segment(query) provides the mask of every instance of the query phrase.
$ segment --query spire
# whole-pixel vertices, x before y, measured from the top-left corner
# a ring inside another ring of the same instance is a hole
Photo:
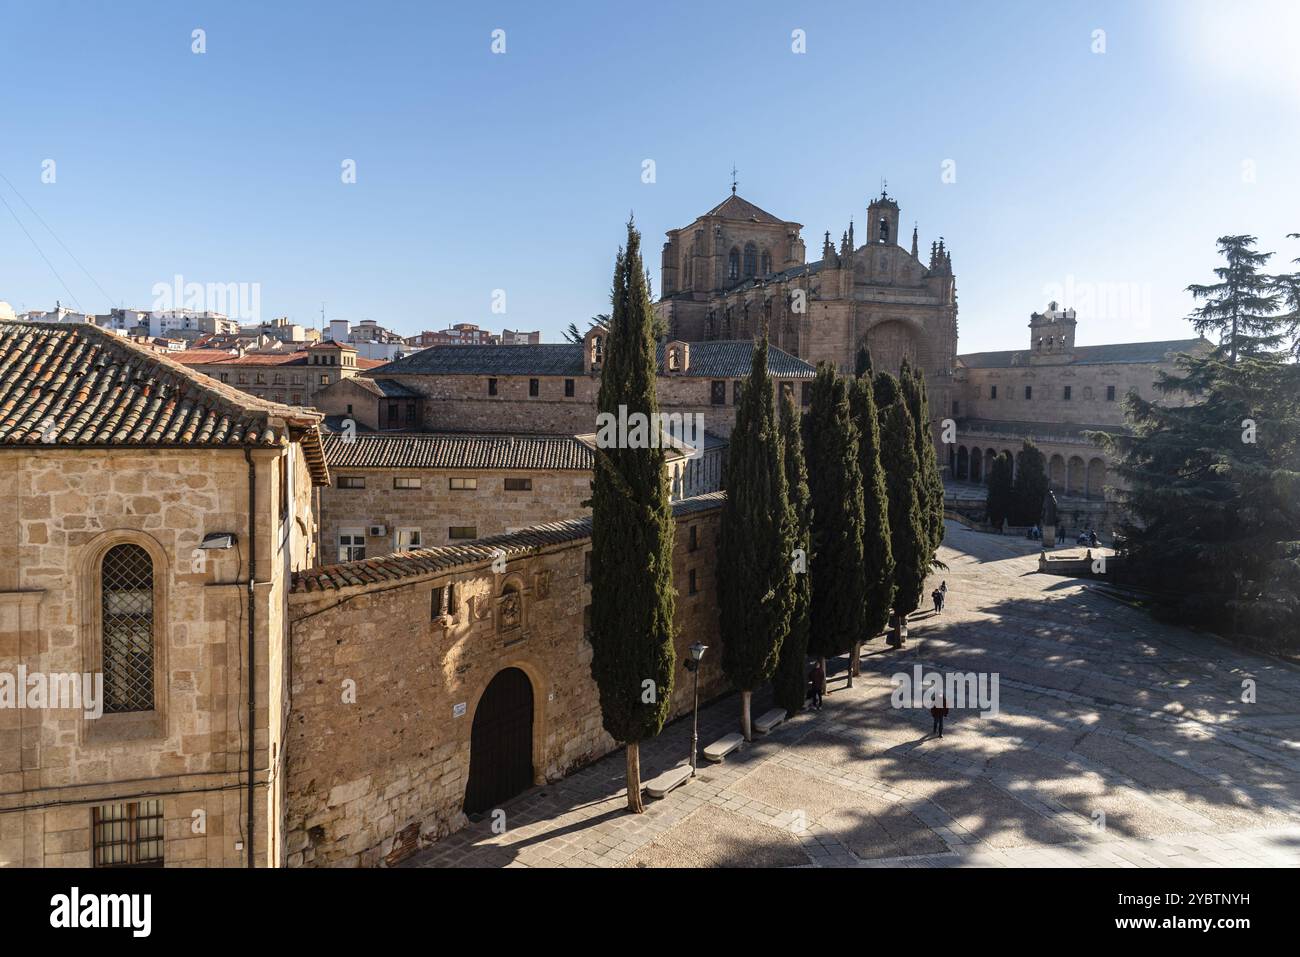
[[[914,227],[911,248],[911,254],[914,259],[919,259],[918,252],[918,231],[917,226],[914,222]]]
[[[851,218],[847,233],[849,248],[851,252],[855,248],[854,237],[853,221]]]
[[[823,259],[828,261],[832,259],[834,255],[834,249],[831,241],[829,229],[825,233],[823,252]]]

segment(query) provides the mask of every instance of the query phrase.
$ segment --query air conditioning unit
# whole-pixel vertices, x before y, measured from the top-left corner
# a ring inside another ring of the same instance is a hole
[[[368,532],[370,537],[383,537],[387,535],[387,528],[383,525],[371,525]]]

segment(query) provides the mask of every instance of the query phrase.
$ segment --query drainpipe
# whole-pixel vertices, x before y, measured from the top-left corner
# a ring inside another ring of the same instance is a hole
[[[248,468],[248,532],[249,554],[247,579],[248,597],[248,681],[247,808],[246,838],[247,842],[247,867],[254,868],[254,803],[255,797],[254,774],[255,746],[255,574],[256,548],[256,468],[249,448],[245,446],[244,453]]]

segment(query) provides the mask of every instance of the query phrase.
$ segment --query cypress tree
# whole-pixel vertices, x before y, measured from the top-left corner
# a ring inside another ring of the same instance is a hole
[[[1004,525],[1010,518],[1014,504],[1013,477],[1013,462],[1008,452],[1002,452],[993,459],[987,488],[986,512],[989,523],[1000,531]]]
[[[821,362],[813,383],[810,410],[804,421],[811,508],[812,574],[812,602],[810,612],[809,654],[821,659],[846,653],[863,636],[865,621],[865,582],[862,573],[864,512],[861,473],[858,460],[858,439],[848,402],[846,380],[836,375],[832,364]]]
[[[638,742],[658,734],[667,716],[674,675],[672,550],[675,527],[666,483],[663,448],[628,448],[621,442],[597,448],[592,500],[592,674],[598,688],[604,728],[615,741],[626,744],[626,774],[629,811],[642,812]],[[656,422],[656,351],[652,333],[651,307],[640,251],[640,234],[629,220],[626,251],[620,250],[615,267],[611,313],[598,397],[598,414],[617,417],[622,406],[629,417],[641,413],[650,424]]]
[[[809,490],[800,429],[800,416],[790,395],[783,390],[781,396],[780,424],[787,489],[792,521],[789,553],[793,575],[793,600],[788,634],[781,646],[777,670],[773,680],[775,702],[791,716],[802,708],[807,696],[807,663],[811,593],[811,576],[809,572],[810,541],[809,518]]]
[[[754,347],[750,375],[743,385],[729,446],[726,498],[722,509],[717,568],[722,646],[721,667],[734,687],[741,691],[743,732],[746,740],[751,740],[751,701],[753,691],[774,674],[782,644],[789,629],[793,589],[789,554],[791,526],[782,441],[773,407],[773,388],[767,369],[768,347],[766,335]]]
[[[855,376],[860,379],[865,377],[869,382],[874,375],[873,362],[870,351],[865,342],[858,348],[855,359]]]
[[[859,438],[858,467],[862,477],[864,517],[862,574],[864,578],[865,600],[864,637],[870,639],[886,628],[893,599],[895,565],[890,541],[889,502],[885,476],[880,457],[881,436],[871,380],[864,375],[850,383],[850,405]],[[857,665],[856,645],[851,664]]]
[[[891,551],[895,562],[893,607],[900,629],[907,616],[918,607],[930,563],[930,534],[926,527],[921,501],[923,479],[917,458],[913,423],[898,380],[887,372],[876,376],[874,386],[880,421],[881,443],[880,459],[884,471],[889,503],[889,523]]]
[[[944,539],[944,488],[931,428],[931,419],[923,370],[912,369],[905,356],[902,366],[900,384],[914,423],[916,452],[922,470],[923,494],[922,502],[925,526],[929,535],[931,558]]]
[[[1013,489],[1012,524],[1028,526],[1038,524],[1042,515],[1043,503],[1049,487],[1045,457],[1032,440],[1025,439],[1017,456]]]

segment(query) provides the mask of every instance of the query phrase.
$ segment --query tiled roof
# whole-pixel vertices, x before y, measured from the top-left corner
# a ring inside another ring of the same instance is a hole
[[[241,356],[228,353],[223,353],[214,357],[204,357],[194,353],[207,353],[214,350],[187,350],[176,355],[177,360],[185,365],[200,364],[218,364],[237,367],[262,366],[305,365],[308,358],[305,352],[286,352],[247,353]]]
[[[716,340],[689,343],[689,368],[681,375],[708,378],[742,378],[750,374],[754,345],[754,340]],[[769,375],[785,378],[813,378],[816,373],[815,368],[804,361],[769,343],[768,366]],[[660,345],[657,355],[659,370],[662,375],[664,359],[664,347]]]
[[[574,377],[584,375],[583,346],[579,343],[548,343],[521,345],[479,345],[471,348],[455,345],[433,346],[384,365],[374,371],[383,375],[406,374],[562,376]]]
[[[366,376],[354,376],[340,381],[350,382],[381,398],[418,398],[420,394],[390,379],[378,379]]]
[[[576,377],[584,375],[583,345],[579,343],[463,347],[457,346],[435,346],[383,366],[372,377],[382,374],[565,376]],[[722,378],[739,378],[748,375],[754,344],[752,340],[690,342],[689,366],[682,375],[689,377]],[[815,369],[807,363],[774,346],[769,346],[769,370],[772,375],[790,378],[815,377]],[[660,346],[657,353],[658,370],[663,373],[664,347]]]
[[[781,225],[784,221],[763,210],[755,205],[733,193],[708,212],[705,216],[717,216],[729,219]]]
[[[593,456],[590,448],[573,435],[528,435],[437,433],[378,433],[356,434],[349,442],[343,434],[331,433],[323,437],[326,460],[333,469],[377,468],[544,470],[589,470],[593,468]]]
[[[587,516],[532,527],[511,533],[483,538],[465,544],[440,546],[397,553],[379,558],[354,561],[296,573],[292,578],[291,593],[302,594],[324,592],[355,586],[396,582],[401,580],[432,576],[443,572],[496,560],[503,552],[507,560],[539,551],[545,547],[590,538],[593,519]],[[672,503],[675,518],[721,508],[726,493],[715,492]]]
[[[1120,343],[1075,347],[1072,364],[1111,364],[1156,363],[1167,360],[1177,353],[1189,351],[1200,345],[1210,345],[1205,339],[1191,339],[1128,343]],[[1031,367],[1030,358],[1032,354],[1029,350],[1008,350],[960,355],[956,358],[963,367],[976,369],[991,368]]]
[[[299,438],[305,443],[308,461],[316,460],[314,471],[317,481],[328,482],[328,473],[318,451],[320,413],[258,399],[194,371],[168,357],[85,323],[0,322],[0,445],[22,445],[156,447],[277,447]]]

